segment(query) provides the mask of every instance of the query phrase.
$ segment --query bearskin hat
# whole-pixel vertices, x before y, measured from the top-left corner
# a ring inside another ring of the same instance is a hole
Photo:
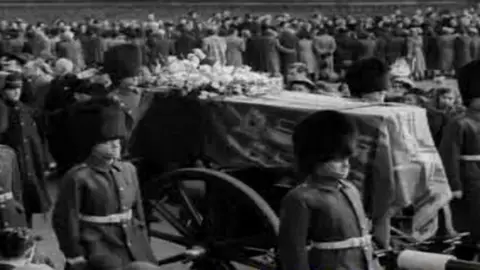
[[[97,97],[85,102],[81,102],[74,107],[71,112],[71,118],[69,131],[74,144],[77,147],[76,154],[83,159],[87,158],[93,146],[100,143],[115,139],[125,139],[128,135],[128,115],[117,100],[109,97]]]
[[[366,58],[355,62],[349,67],[345,76],[345,80],[348,86],[353,97],[360,97],[365,94],[383,91],[387,90],[389,86],[388,79],[388,75],[389,69],[388,65],[381,60],[377,58]]]
[[[308,116],[295,127],[292,138],[294,153],[299,171],[306,174],[311,173],[317,163],[324,163],[337,158],[349,157],[355,152],[357,129],[355,123],[355,117],[351,115],[331,110],[325,110],[316,112]]]
[[[468,106],[472,99],[476,98],[480,98],[480,60],[476,60],[467,64],[460,68],[457,72],[457,80],[459,89],[464,105]]]
[[[130,77],[134,77],[138,75],[143,62],[142,56],[142,52],[139,46],[132,44],[121,44],[111,48],[105,52],[104,57],[104,64],[103,69],[110,77],[114,85],[117,85],[122,79]]]

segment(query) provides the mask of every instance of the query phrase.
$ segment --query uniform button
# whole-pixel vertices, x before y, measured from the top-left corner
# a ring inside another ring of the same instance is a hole
[[[6,207],[5,204],[0,204],[0,208],[3,209]]]
[[[128,207],[124,206],[121,208],[124,210],[128,210]]]
[[[10,225],[8,222],[4,222],[4,226],[6,227]]]
[[[24,122],[20,122],[20,125],[23,126],[24,126]]]
[[[127,224],[123,223],[125,224],[122,224],[123,229],[124,228],[127,228]]]
[[[130,246],[133,244],[131,242],[127,242],[127,246],[131,247]]]
[[[120,191],[124,191],[124,188],[122,187],[119,188]]]

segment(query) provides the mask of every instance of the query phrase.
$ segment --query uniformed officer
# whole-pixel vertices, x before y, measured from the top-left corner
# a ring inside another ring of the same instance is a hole
[[[135,116],[137,108],[139,107],[142,95],[142,91],[138,86],[138,77],[139,77],[142,65],[142,51],[138,45],[127,43],[115,46],[111,48],[105,53],[104,66],[104,71],[109,75],[112,82],[112,94],[118,97],[127,109]]]
[[[0,229],[12,227],[26,227],[27,225],[25,214],[25,210],[22,203],[22,190],[16,155],[13,149],[4,145],[0,145]]]
[[[477,244],[480,242],[480,214],[478,210],[480,206],[480,101],[480,61],[476,60],[459,69],[457,76],[459,88],[462,98],[464,104],[467,109],[465,114],[453,119],[444,129],[442,139],[439,148],[439,152],[441,156],[453,195],[452,207],[452,211],[455,229],[458,231],[466,231],[470,232],[473,239]]]
[[[125,113],[115,100],[107,98],[98,98],[86,102],[77,109],[76,125],[77,131],[83,135],[82,146],[91,150],[85,162],[74,167],[65,174],[53,215],[53,226],[59,242],[60,248],[66,257],[69,265],[74,266],[86,263],[91,257],[108,256],[118,262],[118,267],[124,266],[134,261],[156,262],[147,238],[141,196],[135,167],[129,162],[120,161],[121,147],[120,140],[124,139],[127,133],[125,125]]]
[[[354,64],[349,67],[345,76],[345,80],[350,91],[351,96],[355,98],[359,98],[367,102],[384,102],[387,91],[390,86],[390,82],[389,67],[384,62],[377,58],[366,58],[355,62]]]
[[[357,133],[353,117],[334,111],[319,111],[308,117],[294,128],[293,141],[294,151],[299,171],[305,178],[305,182],[291,191],[283,198],[281,208],[279,242],[279,252],[282,269],[289,270],[359,270],[374,269],[372,241],[359,192],[347,179],[349,172],[349,158],[355,153]]]

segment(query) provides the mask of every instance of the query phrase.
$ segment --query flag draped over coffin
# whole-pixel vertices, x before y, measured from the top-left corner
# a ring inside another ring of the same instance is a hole
[[[293,153],[291,138],[294,126],[308,114],[321,109],[334,109],[355,115],[360,134],[359,152],[351,161],[352,169],[349,177],[360,189],[365,196],[366,208],[371,215],[377,236],[384,241],[389,241],[390,217],[401,208],[412,205],[415,210],[412,227],[411,235],[420,241],[430,237],[436,232],[437,211],[451,200],[451,194],[443,167],[429,130],[426,114],[424,109],[398,104],[373,104],[351,101],[340,98],[289,92],[284,92],[277,94],[258,97],[230,97],[207,102],[207,109],[213,123],[206,154],[224,166],[241,166],[248,165],[271,166],[293,166]]]

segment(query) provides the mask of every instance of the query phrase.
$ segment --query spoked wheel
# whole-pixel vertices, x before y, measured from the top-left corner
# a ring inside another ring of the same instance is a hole
[[[206,169],[181,169],[165,175],[154,181],[153,186],[155,197],[150,199],[154,213],[159,215],[163,221],[159,224],[151,224],[150,229],[150,236],[180,246],[184,249],[177,254],[160,260],[158,265],[164,265],[183,262],[191,269],[198,270],[218,270],[255,269],[267,270],[276,268],[274,249],[279,226],[278,218],[267,202],[262,199],[254,190],[238,180],[224,173]]]

